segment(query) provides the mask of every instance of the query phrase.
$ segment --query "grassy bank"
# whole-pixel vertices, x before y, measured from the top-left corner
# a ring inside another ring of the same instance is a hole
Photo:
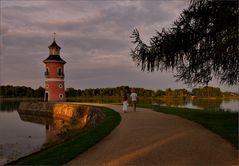
[[[238,112],[224,112],[205,110],[201,110],[185,108],[168,107],[164,106],[153,106],[154,110],[157,111],[164,113],[176,115],[191,120],[200,124],[206,128],[207,128],[227,140],[238,149]]]
[[[106,136],[120,123],[121,119],[120,114],[108,108],[102,107],[102,110],[106,116],[102,122],[93,127],[81,132],[76,135],[74,133],[74,138],[63,143],[44,150],[24,158],[20,159],[15,162],[9,164],[11,165],[60,165],[66,163],[74,158],[81,153],[85,151],[92,146],[98,142]]]

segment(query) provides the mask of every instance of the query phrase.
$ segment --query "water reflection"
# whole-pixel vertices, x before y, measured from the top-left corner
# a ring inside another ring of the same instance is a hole
[[[36,116],[23,114],[17,111],[17,109],[21,101],[17,100],[11,100],[7,101],[1,100],[0,119],[0,166],[6,163],[27,155],[39,150],[45,146],[49,142],[57,140],[61,136],[62,132],[65,132],[70,124],[65,121],[65,120],[47,117]]]
[[[41,147],[45,142],[46,135],[45,132],[44,126],[38,124],[27,122],[25,122],[21,120],[17,111],[11,111],[10,113],[8,112],[0,112],[0,165],[31,153],[35,151],[40,149]]]
[[[155,100],[154,101],[154,102],[160,105],[172,106],[177,107],[181,107],[187,105],[190,101],[186,99],[181,98],[177,99],[169,99],[165,98],[167,99]]]
[[[73,126],[73,124],[71,124],[63,119],[47,117],[43,116],[37,116],[24,114],[19,111],[18,112],[19,114],[22,121],[23,121],[40,124],[45,126],[45,131],[46,135],[44,144],[47,144],[48,142],[52,142],[58,139],[60,135],[64,133],[68,128],[69,126]]]
[[[0,112],[12,112],[17,110],[19,106],[22,101],[33,101],[33,100],[23,99],[8,99],[0,98]],[[41,101],[43,100],[37,99],[34,100],[35,101]]]
[[[193,101],[192,99],[192,104],[197,107],[208,110],[219,110],[221,105],[223,101],[222,99],[194,99]]]
[[[152,104],[165,105],[165,106],[180,107],[188,108],[201,109],[217,111],[226,111],[239,112],[239,100],[231,100],[233,99],[228,100],[224,100],[219,98],[220,99],[192,99],[194,100],[186,99],[153,99],[151,100]]]
[[[239,100],[233,99],[235,100],[223,100],[223,103],[221,104],[221,108],[227,111],[235,111],[239,112]]]
[[[0,111],[3,112],[12,112],[16,110],[19,106],[20,104],[20,100],[0,100]]]

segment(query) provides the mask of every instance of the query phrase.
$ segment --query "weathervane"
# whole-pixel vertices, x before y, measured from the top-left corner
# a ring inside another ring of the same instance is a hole
[[[54,35],[53,41],[55,41],[56,33],[54,31],[53,35]]]

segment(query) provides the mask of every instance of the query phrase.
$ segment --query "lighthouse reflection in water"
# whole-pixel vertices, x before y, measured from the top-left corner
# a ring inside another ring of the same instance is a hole
[[[42,116],[35,116],[31,115],[21,114],[21,112],[18,112],[20,116],[21,120],[34,123],[45,125],[46,137],[45,143],[51,142],[54,141],[59,138],[59,136],[63,135],[68,129],[71,124],[63,119],[55,118],[46,117]]]
[[[9,108],[6,106],[13,106],[13,101],[1,101],[0,118],[0,165],[2,165],[20,158],[40,150],[50,143],[55,141],[60,140],[61,136],[65,134],[68,131],[69,127],[75,127],[64,119],[58,119],[54,118],[37,116],[22,114],[17,110],[18,104],[13,108]]]

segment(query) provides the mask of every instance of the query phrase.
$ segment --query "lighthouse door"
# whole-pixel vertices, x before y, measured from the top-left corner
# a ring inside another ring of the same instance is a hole
[[[46,92],[45,95],[45,101],[48,101],[48,92]]]

